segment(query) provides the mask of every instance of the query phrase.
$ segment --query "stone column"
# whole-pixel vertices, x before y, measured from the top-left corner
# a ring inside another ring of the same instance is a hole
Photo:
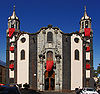
[[[44,70],[44,61],[45,55],[44,54],[40,54],[39,56],[40,60],[40,64],[41,62],[40,66],[41,70],[40,68],[41,72],[40,70],[40,77],[41,75],[40,80],[40,91],[43,91],[44,89],[44,73],[43,68]],[[42,79],[41,80],[41,78],[42,78]]]
[[[56,90],[60,90],[60,61],[61,57],[58,53],[56,56],[56,80],[55,78],[56,82],[55,80],[56,83],[55,88]]]

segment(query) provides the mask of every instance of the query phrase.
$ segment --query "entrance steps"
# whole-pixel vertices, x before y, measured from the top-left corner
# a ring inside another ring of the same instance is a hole
[[[41,91],[43,92],[38,92],[41,94],[76,94],[75,91]]]
[[[21,89],[21,94],[76,94],[75,91],[38,91],[30,89]]]

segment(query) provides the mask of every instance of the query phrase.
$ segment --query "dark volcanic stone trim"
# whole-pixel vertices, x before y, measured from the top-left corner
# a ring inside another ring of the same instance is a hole
[[[14,82],[16,85],[17,81],[17,40],[16,42],[15,40],[14,52]],[[16,40],[16,37],[14,35],[15,39]]]
[[[91,36],[90,41],[90,67],[91,65],[90,74],[90,87],[94,87],[94,83],[93,74],[93,38]]]
[[[9,37],[6,37],[7,46],[6,47],[6,84],[9,84],[9,46],[10,48],[9,41]],[[6,36],[7,36],[7,35],[6,34]]]
[[[86,48],[84,45],[83,47],[83,87],[86,87]],[[83,45],[85,44],[84,38],[83,40]]]
[[[55,29],[60,30],[58,27],[53,27],[54,31]]]
[[[63,90],[71,90],[71,36],[69,36],[63,35],[62,39],[63,37],[62,42],[63,53],[62,51],[63,57],[63,86],[62,84],[63,88],[62,86]]]
[[[37,35],[29,35],[29,83],[31,88],[35,90],[37,89]],[[33,75],[36,74],[36,76]]]

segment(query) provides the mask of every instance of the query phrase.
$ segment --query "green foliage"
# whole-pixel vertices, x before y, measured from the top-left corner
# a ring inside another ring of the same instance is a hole
[[[93,70],[94,74],[94,77],[99,77],[100,75],[100,63],[99,66],[98,65],[97,70]]]
[[[98,77],[98,73],[97,70],[93,70],[94,72],[94,77]]]
[[[98,67],[97,68],[97,72],[99,76],[100,73],[100,63]]]

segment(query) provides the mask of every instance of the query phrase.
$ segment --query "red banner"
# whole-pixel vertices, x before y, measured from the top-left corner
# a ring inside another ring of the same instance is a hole
[[[9,36],[10,38],[15,31],[15,28],[9,28]]]
[[[91,37],[90,36],[90,30],[92,29],[88,28],[84,28],[85,36]]]
[[[14,64],[10,64],[9,67],[11,69],[15,68],[14,67]]]
[[[90,46],[86,47],[86,51],[90,51],[90,47],[88,47]]]
[[[90,64],[86,64],[86,69],[90,69]]]
[[[14,51],[14,47],[10,47],[10,51]]]
[[[47,61],[46,64],[46,69],[47,71],[51,71],[54,63],[53,61]]]

